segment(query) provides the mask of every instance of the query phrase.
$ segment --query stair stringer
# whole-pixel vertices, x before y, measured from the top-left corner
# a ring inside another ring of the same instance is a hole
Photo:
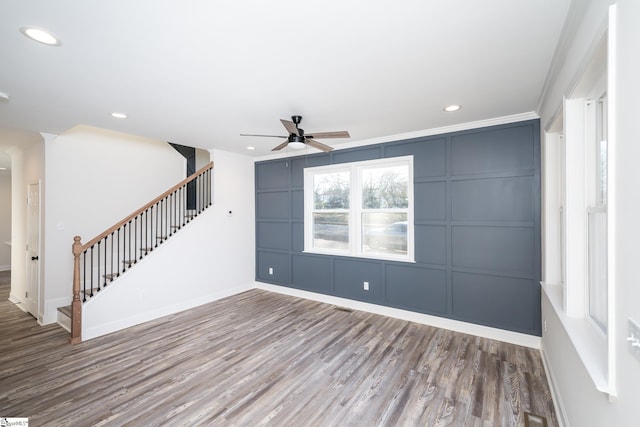
[[[215,277],[228,277],[228,274],[220,275],[220,271],[226,269],[224,258],[217,264],[215,254],[220,251],[221,242],[214,237],[219,226],[214,209],[210,208],[201,213],[186,226],[141,260],[130,270],[83,304],[82,321],[82,339],[87,340],[198,306],[251,289],[253,282],[241,283]]]

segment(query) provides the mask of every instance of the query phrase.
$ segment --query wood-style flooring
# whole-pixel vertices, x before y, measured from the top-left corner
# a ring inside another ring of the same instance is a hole
[[[9,292],[8,273],[0,273],[0,417],[29,417],[30,426],[263,426],[523,426],[526,411],[545,417],[550,427],[557,423],[539,352],[536,350],[359,311],[344,311],[330,305],[258,290],[254,290],[73,346],[68,343],[68,333],[56,325],[42,326],[7,300]]]

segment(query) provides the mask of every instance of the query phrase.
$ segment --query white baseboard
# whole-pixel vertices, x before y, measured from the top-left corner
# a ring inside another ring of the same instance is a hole
[[[20,309],[25,312],[27,312],[27,310],[22,299],[13,294],[10,293],[8,300],[18,307]]]
[[[558,392],[557,384],[555,380],[555,377],[543,346],[541,346],[540,352],[547,379],[548,385],[551,393],[557,420],[558,418],[559,427],[569,427],[569,422],[566,416],[566,412],[564,411],[564,407],[561,396]]]
[[[0,271],[10,271],[11,269],[11,265],[0,265]]]
[[[275,285],[255,281],[256,288],[326,303],[400,319],[463,333],[537,349],[540,349],[541,343],[540,337],[484,326],[469,323],[430,315],[353,300],[316,293]]]
[[[194,299],[163,307],[159,309],[142,313],[122,319],[93,326],[87,325],[87,317],[83,316],[82,333],[82,340],[84,341],[140,324],[149,321],[190,309],[196,307],[252,289],[252,285],[245,285],[227,289]],[[85,305],[84,309],[88,308]]]

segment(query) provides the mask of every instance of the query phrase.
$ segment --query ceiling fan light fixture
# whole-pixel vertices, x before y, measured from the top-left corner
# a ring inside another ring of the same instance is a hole
[[[292,148],[297,150],[305,148],[305,144],[304,142],[296,141],[292,141],[294,142],[289,142],[288,147]]]
[[[296,150],[303,149],[305,146],[305,139],[303,136],[295,135],[291,134],[288,140],[288,147],[289,147]]]
[[[54,35],[50,32],[41,28],[30,26],[22,26],[19,31],[29,38],[36,41],[49,46],[59,46],[63,43]]]

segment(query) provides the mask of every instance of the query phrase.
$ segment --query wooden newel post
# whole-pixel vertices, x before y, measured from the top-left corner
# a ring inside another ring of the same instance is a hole
[[[82,309],[82,305],[80,297],[80,256],[83,251],[83,246],[80,242],[82,237],[75,235],[72,247],[72,251],[74,258],[73,283],[73,297],[71,309],[71,330],[70,343],[75,344],[81,342]]]

